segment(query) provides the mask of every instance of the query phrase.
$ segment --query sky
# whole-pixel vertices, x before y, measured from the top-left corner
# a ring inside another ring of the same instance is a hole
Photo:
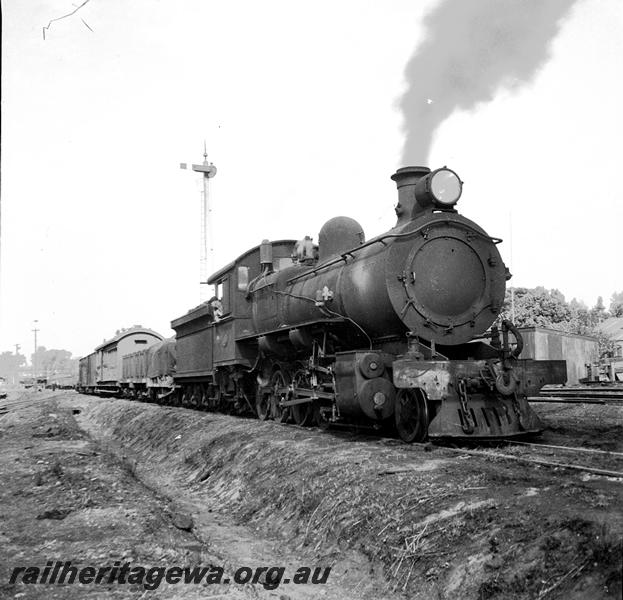
[[[39,345],[84,355],[121,328],[139,324],[171,336],[170,321],[199,303],[201,176],[179,164],[203,161],[203,143],[218,172],[211,182],[213,271],[264,239],[316,238],[323,223],[338,214],[357,218],[369,239],[395,225],[396,188],[390,177],[398,167],[424,162],[420,156],[410,159],[405,144],[408,129],[402,100],[409,91],[434,108],[445,99],[443,89],[430,90],[428,80],[444,81],[434,51],[413,77],[407,68],[433,37],[451,50],[464,19],[465,6],[481,0],[369,1],[132,0],[90,0],[73,15],[48,23],[76,9],[82,0],[7,0],[2,3],[2,115],[0,279],[0,352],[21,344],[21,352],[31,356],[35,318]],[[449,109],[431,133],[426,167],[452,167],[465,183],[458,210],[504,242],[499,248],[517,286],[555,288],[590,305],[623,289],[622,245],[623,223],[622,159],[623,121],[623,3],[618,0],[576,0],[557,23],[537,67],[519,81],[511,72],[492,93]],[[432,15],[458,7],[453,27],[431,33]],[[519,28],[518,47],[535,43]]]

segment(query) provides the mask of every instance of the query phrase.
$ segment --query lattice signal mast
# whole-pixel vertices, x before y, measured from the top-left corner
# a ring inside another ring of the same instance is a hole
[[[209,164],[205,141],[204,144],[204,160],[202,164],[192,164],[192,170],[203,174],[203,188],[201,201],[200,236],[200,301],[202,302],[208,299],[208,295],[207,280],[210,273],[214,270],[213,257],[212,214],[210,199],[210,179],[216,175],[217,170],[213,163]],[[187,164],[182,162],[179,167],[186,170]]]

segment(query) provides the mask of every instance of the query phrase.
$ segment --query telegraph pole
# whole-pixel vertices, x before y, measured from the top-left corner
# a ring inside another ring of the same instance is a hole
[[[37,384],[36,380],[37,378],[36,364],[37,350],[37,333],[39,330],[37,327],[38,320],[34,320],[34,329],[32,330],[34,333],[34,351],[32,364],[33,372],[33,385],[36,390]]]
[[[16,378],[19,379],[19,372],[18,367],[17,358],[19,354],[19,351],[21,347],[19,344],[14,344],[15,350],[15,355],[16,359],[15,366],[15,371],[13,377],[13,385],[17,384]]]
[[[209,163],[205,141],[204,142],[204,160],[202,164],[192,164],[192,170],[203,174],[203,188],[201,204],[200,265],[200,301],[207,300],[207,291],[205,287],[209,275],[208,268],[213,271],[212,225],[209,180],[216,175],[217,170],[213,163]],[[180,168],[186,169],[188,164],[180,162]]]

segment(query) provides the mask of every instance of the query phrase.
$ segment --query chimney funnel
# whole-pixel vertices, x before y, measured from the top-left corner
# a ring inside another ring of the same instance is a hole
[[[398,203],[395,209],[398,218],[396,226],[402,225],[416,217],[424,209],[417,202],[415,194],[415,184],[422,178],[431,172],[428,167],[418,166],[409,166],[398,169],[390,178],[396,182],[398,190]]]

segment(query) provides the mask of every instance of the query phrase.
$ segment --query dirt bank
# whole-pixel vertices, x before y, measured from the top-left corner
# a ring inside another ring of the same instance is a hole
[[[331,433],[144,404],[73,396],[62,403],[66,407],[79,407],[78,423],[87,433],[132,466],[131,471],[150,488],[174,500],[194,517],[196,536],[209,540],[223,561],[233,564],[332,564],[331,581],[321,591],[327,597],[375,598],[404,595],[418,599],[483,598],[619,598],[621,593],[622,481],[532,465],[494,461],[435,448],[409,447],[394,441]],[[304,592],[304,586],[283,585],[278,592],[287,596]]]

